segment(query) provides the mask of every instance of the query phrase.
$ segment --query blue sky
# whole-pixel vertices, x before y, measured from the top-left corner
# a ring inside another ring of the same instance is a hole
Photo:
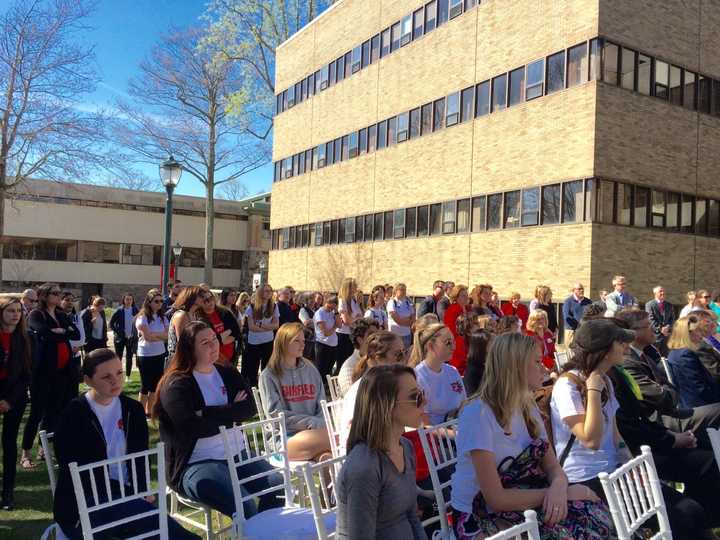
[[[88,43],[96,46],[96,58],[102,80],[96,92],[87,99],[89,103],[102,106],[111,105],[117,96],[124,93],[129,79],[137,74],[137,66],[163,33],[173,26],[184,27],[199,23],[199,19],[205,10],[205,2],[201,0],[100,0],[98,8],[88,23],[94,28],[87,36]],[[244,182],[250,194],[270,189],[272,177],[272,164],[245,175]],[[184,175],[176,192],[181,194],[203,196],[205,187],[189,175]],[[146,173],[160,182],[155,168],[148,168]]]

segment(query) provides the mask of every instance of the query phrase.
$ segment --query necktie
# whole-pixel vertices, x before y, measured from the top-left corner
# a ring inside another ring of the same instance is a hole
[[[660,301],[659,304],[659,309],[661,313],[664,313],[664,301]]]

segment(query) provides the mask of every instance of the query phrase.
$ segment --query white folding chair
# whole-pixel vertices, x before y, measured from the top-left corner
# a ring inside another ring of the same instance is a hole
[[[318,540],[330,540],[336,538],[336,518],[337,502],[335,489],[337,477],[346,457],[345,455],[314,464],[308,464],[303,467],[304,477],[316,528]]]
[[[321,401],[321,406],[326,428],[330,441],[331,447],[331,451],[333,458],[344,456],[346,452],[346,441],[340,441],[341,433],[341,422],[343,406],[344,402],[342,398],[328,403],[324,400]]]
[[[451,432],[457,432],[458,420],[454,419],[431,427],[418,429],[418,433],[425,457],[428,464],[435,499],[439,514],[429,518],[422,523],[424,527],[440,522],[440,538],[448,540],[455,538],[447,518],[448,508],[451,501],[446,501],[443,491],[451,485],[451,480],[449,476],[443,483],[440,478],[440,474],[456,464],[457,460],[456,446]]]
[[[80,522],[84,540],[93,540],[95,535],[121,525],[147,518],[157,517],[157,527],[133,538],[139,539],[157,536],[162,540],[169,540],[168,532],[164,448],[164,443],[159,443],[154,449],[122,456],[80,466],[75,462],[70,463],[69,467],[77,502]],[[113,521],[105,524],[92,526],[91,514],[132,501],[146,498],[151,496],[155,497],[157,506],[150,510]],[[119,481],[119,493],[111,491],[110,477],[113,472],[120,478],[125,478],[125,482]],[[156,462],[156,478],[151,475],[152,461]],[[100,480],[105,496],[98,490],[98,480]],[[144,475],[144,485],[138,480]]]
[[[486,539],[487,540],[540,540],[540,536],[536,512],[533,510],[526,510],[524,513],[525,519],[524,523],[516,525],[506,530],[500,532]]]
[[[341,390],[338,376],[332,376],[327,373],[326,377],[330,394],[331,401],[337,401],[338,399],[342,399],[342,394]]]
[[[42,429],[39,433],[41,445],[48,474],[51,492],[54,496],[57,480],[57,471],[59,467],[54,458],[54,449],[52,441],[54,437],[54,433],[49,433]]]
[[[554,354],[556,367],[559,373],[561,372],[563,367],[568,361],[568,352],[555,352]]]
[[[713,428],[707,428],[707,433],[710,440],[711,444],[715,457],[716,464],[720,467],[720,430]]]
[[[660,531],[651,539],[656,540],[672,540],[672,534],[659,480],[650,448],[642,445],[640,455],[626,463],[611,474],[601,472],[599,476],[615,526],[618,540],[631,540],[638,529],[649,519],[656,515]]]
[[[236,511],[233,517],[233,525],[234,537],[239,539],[270,540],[289,538],[300,540],[315,538],[316,530],[311,509],[292,506],[293,492],[291,481],[291,471],[287,457],[287,440],[284,413],[276,417],[227,429],[222,425],[220,431],[224,443],[227,461],[231,476]],[[243,503],[273,492],[286,499],[286,506],[266,510],[252,516],[246,516]],[[283,466],[242,478],[238,473],[238,468],[252,463],[267,462],[275,455],[280,455]],[[273,476],[280,472],[283,479],[282,484],[255,491],[247,484],[251,481]]]
[[[664,370],[667,378],[670,383],[670,384],[674,385],[675,384],[673,379],[671,370],[670,366],[666,357],[661,357],[661,363]]]
[[[169,515],[178,522],[189,525],[203,532],[206,540],[214,540],[232,529],[232,524],[229,523],[223,526],[223,518],[222,514],[203,504],[192,500],[180,494],[168,487],[167,492],[169,499]]]

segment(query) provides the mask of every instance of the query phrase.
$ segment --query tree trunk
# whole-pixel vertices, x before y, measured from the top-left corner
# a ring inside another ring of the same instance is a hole
[[[205,260],[203,280],[205,284],[212,286],[213,274],[213,253],[214,231],[214,178],[210,174],[206,188],[206,198],[205,249]]]
[[[0,190],[0,291],[3,287],[3,261],[5,256],[5,252],[4,248],[5,244],[4,233],[4,220],[5,198],[7,194],[7,191],[3,184]]]

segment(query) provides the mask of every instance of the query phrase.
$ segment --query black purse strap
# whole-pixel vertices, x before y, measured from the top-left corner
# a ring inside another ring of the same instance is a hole
[[[565,464],[564,463],[568,457],[571,450],[575,442],[576,438],[575,434],[571,433],[570,439],[568,441],[559,459],[559,463],[561,467]]]

